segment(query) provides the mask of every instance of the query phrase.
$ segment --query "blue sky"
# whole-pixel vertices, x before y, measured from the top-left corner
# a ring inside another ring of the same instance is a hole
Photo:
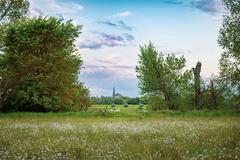
[[[72,19],[74,24],[79,25],[83,25],[82,33],[76,43],[77,48],[81,54],[84,61],[84,68],[78,78],[85,83],[91,91],[91,95],[98,96],[102,95],[109,96],[112,94],[112,89],[115,85],[117,92],[132,97],[139,96],[140,92],[137,86],[138,82],[135,71],[135,66],[137,65],[139,50],[139,46],[146,44],[150,41],[154,43],[157,49],[165,54],[170,53],[174,53],[178,55],[184,55],[187,60],[187,69],[191,69],[198,61],[202,61],[202,76],[206,78],[214,74],[218,74],[218,60],[220,56],[221,50],[217,43],[218,32],[221,25],[224,8],[220,0],[30,0],[30,16],[54,16],[64,20],[64,21]]]

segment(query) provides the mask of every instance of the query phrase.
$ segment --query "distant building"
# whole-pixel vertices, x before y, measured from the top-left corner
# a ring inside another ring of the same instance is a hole
[[[113,87],[113,94],[112,96],[114,99],[116,94],[115,93],[115,87]]]
[[[120,99],[125,97],[119,93],[116,93],[116,91],[115,87],[113,87],[113,91],[112,98],[115,99]]]

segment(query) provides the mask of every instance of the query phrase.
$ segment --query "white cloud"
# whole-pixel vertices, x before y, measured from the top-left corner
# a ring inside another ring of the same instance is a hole
[[[92,33],[90,37],[89,35],[86,37],[82,37],[79,39],[78,40],[76,44],[79,48],[84,49],[88,49],[95,50],[104,48],[109,47],[118,47],[120,46],[125,47],[131,42],[135,39],[133,35],[127,33],[123,34],[116,34],[101,32],[93,31],[90,33]]]
[[[30,16],[42,16],[46,15],[55,16],[58,14],[58,15],[71,14],[75,14],[81,12],[84,8],[83,6],[77,3],[61,2],[59,2],[55,0],[29,0],[30,4]]]
[[[191,2],[191,6],[200,10],[207,13],[214,15],[219,13],[223,11],[224,7],[223,3],[221,1],[217,0],[195,0]]]
[[[215,15],[211,17],[212,20],[217,21],[223,21],[223,16],[225,15],[219,14],[217,15]]]
[[[106,18],[110,19],[113,18],[121,18],[128,17],[133,14],[131,13],[133,12],[127,11],[119,13],[106,17]]]

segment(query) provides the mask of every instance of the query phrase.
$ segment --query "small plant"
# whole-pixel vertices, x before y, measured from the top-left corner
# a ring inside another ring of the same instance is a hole
[[[125,102],[124,107],[128,107],[128,104],[126,103]]]
[[[114,102],[113,104],[112,102],[111,107],[114,108],[115,106]]]

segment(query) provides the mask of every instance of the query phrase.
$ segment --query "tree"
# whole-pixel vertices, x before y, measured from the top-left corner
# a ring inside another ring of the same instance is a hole
[[[78,54],[74,44],[75,40],[80,34],[81,26],[75,26],[69,21],[64,23],[57,19],[53,18],[41,18],[26,20],[10,25],[7,29],[3,38],[4,46],[3,53],[0,60],[0,67],[2,72],[1,91],[1,109],[4,111],[41,111],[45,112],[52,111],[72,111],[85,110],[89,103],[89,94],[87,89],[82,85],[84,84],[78,82],[78,75],[83,62]]]
[[[240,37],[239,39],[240,31],[240,1],[238,0],[223,0],[226,9],[228,14],[225,16],[222,27],[221,28],[219,34],[218,42],[220,46],[224,49],[224,51],[221,56],[220,63],[220,75],[222,79],[222,80],[231,85],[233,91],[238,98],[238,102],[236,102],[236,105],[240,106],[240,100],[239,102],[240,96]]]
[[[195,105],[199,110],[200,108],[201,93],[200,84],[200,80],[201,82],[200,78],[201,66],[201,62],[197,62],[196,67],[192,69],[193,71],[194,79],[194,83],[195,97],[195,101],[194,99],[195,103]]]
[[[159,54],[151,42],[147,45],[140,47],[139,64],[136,68],[137,76],[139,79],[139,86],[142,94],[146,94],[158,97],[163,97],[166,105],[170,109],[177,109],[177,99],[183,97],[185,94],[185,89],[191,77],[191,71],[183,71],[186,61],[184,57],[177,58],[174,54],[167,54],[166,59],[162,53]]]

